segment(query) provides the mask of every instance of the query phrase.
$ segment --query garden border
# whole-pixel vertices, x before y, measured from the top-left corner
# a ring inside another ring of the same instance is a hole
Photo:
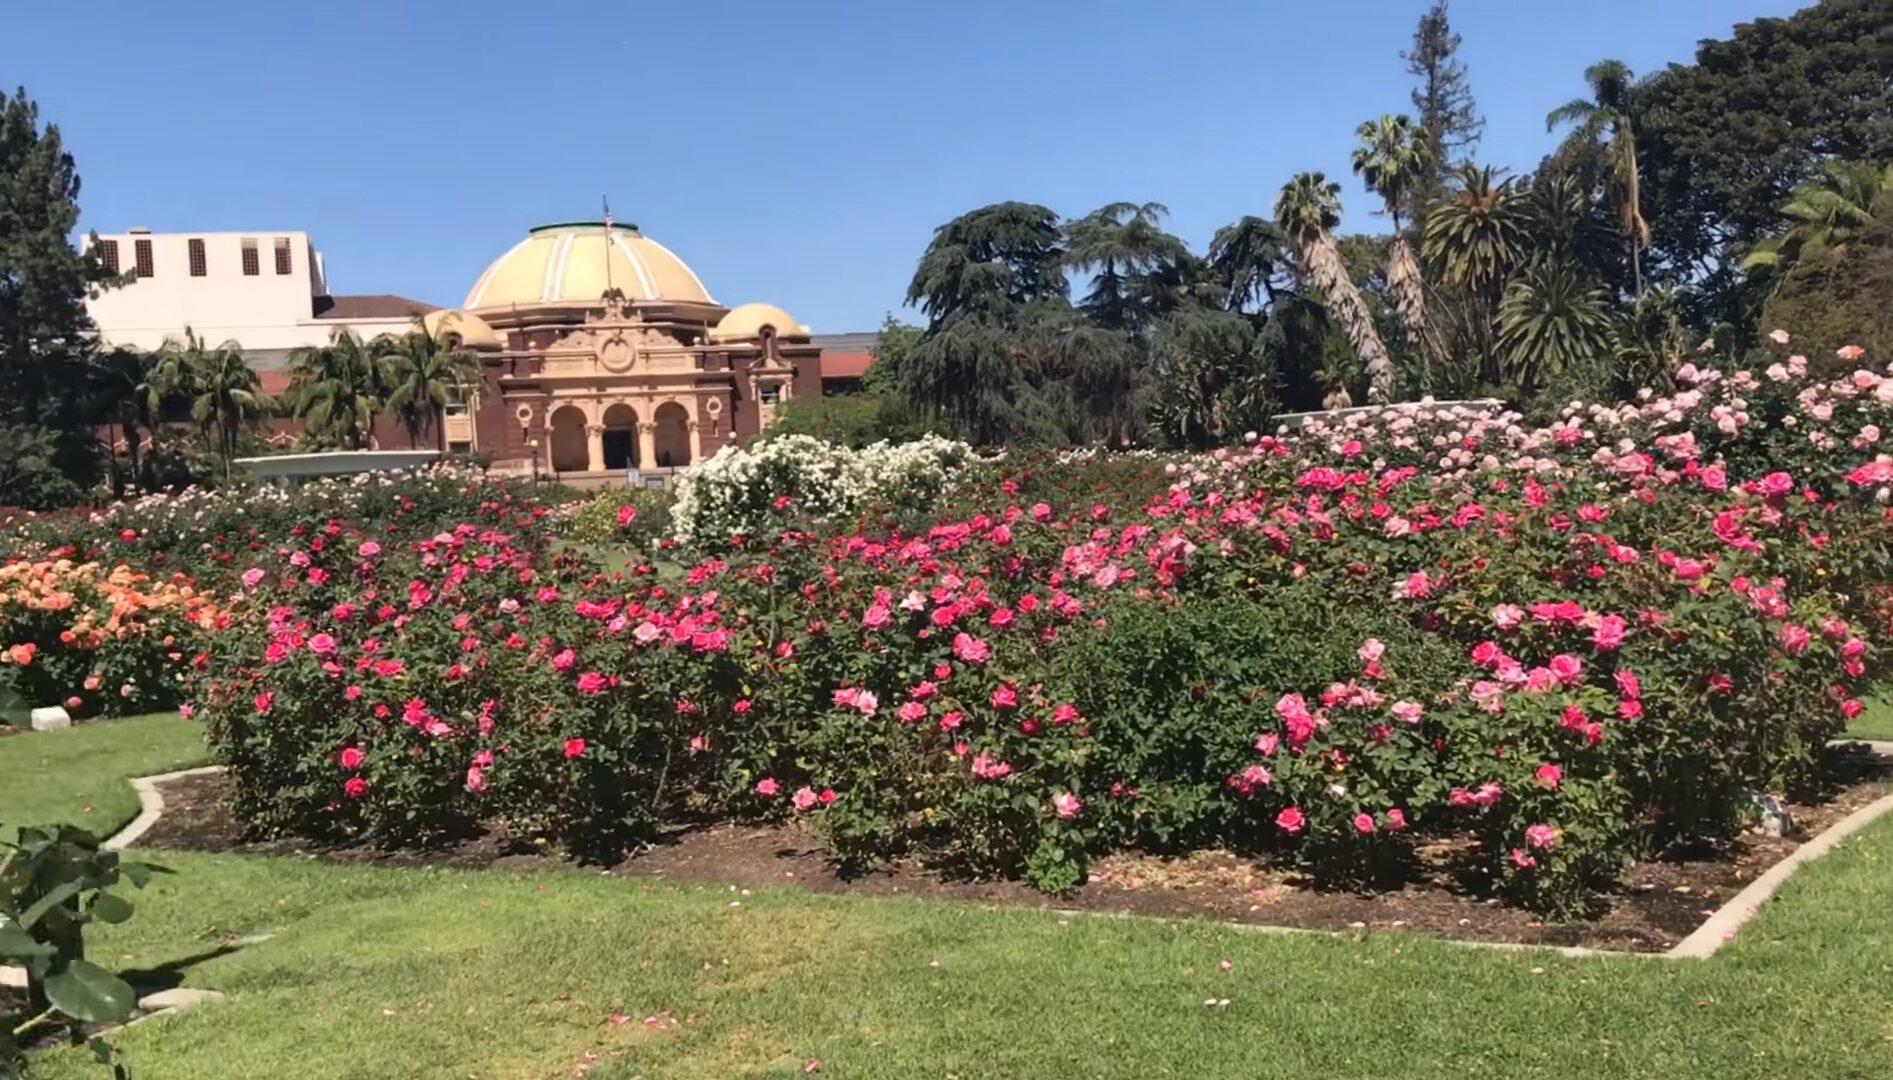
[[[1548,952],[1575,958],[1624,957],[1657,960],[1707,959],[1728,944],[1797,869],[1832,852],[1838,845],[1893,810],[1893,794],[1888,794],[1850,813],[1800,845],[1722,905],[1695,930],[1667,951],[1650,953],[1588,947],[1517,942],[1492,942],[1414,935],[1454,946],[1520,952]],[[130,779],[142,806],[136,818],[102,844],[119,851],[143,836],[161,817],[165,803],[157,784],[185,778],[222,772],[223,766],[211,765]],[[1063,918],[1075,917],[1133,919],[1149,918],[1169,922],[1203,922],[1244,932],[1277,935],[1312,935],[1339,938],[1354,936],[1359,932],[1164,917],[1052,908],[1051,913]],[[1893,741],[1837,740],[1843,744],[1862,746],[1875,757],[1893,760]],[[24,970],[0,965],[0,986],[24,986]]]

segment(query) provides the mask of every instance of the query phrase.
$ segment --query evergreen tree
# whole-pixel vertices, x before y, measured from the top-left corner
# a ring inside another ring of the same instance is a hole
[[[1462,38],[1450,28],[1446,0],[1438,0],[1420,17],[1410,50],[1400,55],[1408,71],[1418,82],[1410,94],[1417,122],[1432,151],[1432,159],[1407,192],[1409,215],[1416,236],[1424,233],[1427,207],[1445,191],[1447,175],[1469,161],[1485,127],[1469,86],[1465,65],[1457,56]]]
[[[56,469],[70,483],[17,485],[7,478],[21,475],[16,467],[0,478],[0,505],[43,502],[51,491],[76,491],[95,482],[100,470],[96,443],[85,425],[91,358],[97,346],[84,305],[90,292],[115,280],[94,255],[77,252],[68,240],[78,220],[79,180],[72,157],[64,151],[57,125],[40,126],[37,106],[21,89],[10,99],[0,99],[0,386],[0,428],[21,429],[7,441],[38,446],[45,452],[34,457]]]

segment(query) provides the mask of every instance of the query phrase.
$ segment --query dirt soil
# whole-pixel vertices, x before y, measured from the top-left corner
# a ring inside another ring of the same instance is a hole
[[[1096,861],[1089,882],[1068,897],[1050,898],[1020,882],[947,880],[917,865],[849,876],[839,873],[813,836],[795,823],[769,827],[722,825],[688,830],[602,870],[609,875],[721,884],[741,889],[790,886],[826,893],[874,897],[903,896],[1093,912],[1203,918],[1230,922],[1335,931],[1402,929],[1448,938],[1654,952],[1674,946],[1745,885],[1836,820],[1893,790],[1893,765],[1852,758],[1827,798],[1789,806],[1795,826],[1790,836],[1772,838],[1753,831],[1712,848],[1634,865],[1611,891],[1598,895],[1591,919],[1549,923],[1471,891],[1451,871],[1459,843],[1443,842],[1423,848],[1410,880],[1398,889],[1375,892],[1312,889],[1300,875],[1225,851],[1205,851],[1175,858],[1123,852]],[[434,850],[389,852],[362,847],[321,847],[298,841],[244,842],[227,807],[228,781],[220,773],[174,780],[160,786],[166,809],[139,846],[164,849],[302,856],[330,861],[395,866],[440,866],[520,872],[601,872],[492,834]]]

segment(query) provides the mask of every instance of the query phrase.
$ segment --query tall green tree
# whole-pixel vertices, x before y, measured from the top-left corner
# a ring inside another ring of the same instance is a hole
[[[1410,97],[1418,125],[1432,151],[1432,159],[1407,190],[1415,233],[1424,233],[1426,212],[1445,190],[1449,173],[1469,161],[1485,128],[1471,92],[1464,63],[1457,56],[1463,39],[1451,27],[1446,0],[1436,0],[1418,20],[1411,48],[1400,56],[1416,83]]]
[[[87,296],[118,281],[93,254],[77,252],[69,241],[79,217],[80,179],[56,125],[40,123],[38,107],[21,88],[10,98],[0,97],[0,387],[0,425],[26,428],[15,442],[40,448],[32,460],[49,463],[70,483],[63,487],[50,483],[17,490],[0,477],[0,504],[24,505],[56,491],[79,491],[97,480],[99,457],[96,444],[86,426],[87,366],[95,348],[92,324],[84,309]],[[16,466],[6,476],[23,476]]]
[[[1779,283],[1801,258],[1818,258],[1826,249],[1848,241],[1893,206],[1893,166],[1840,161],[1825,163],[1817,176],[1798,185],[1779,211],[1787,228],[1759,242],[1741,264],[1744,271],[1766,275]]]
[[[1666,279],[1688,287],[1701,320],[1748,329],[1773,281],[1751,280],[1736,265],[1759,241],[1781,230],[1779,208],[1830,159],[1893,164],[1893,34],[1886,0],[1823,0],[1784,18],[1761,18],[1738,24],[1727,38],[1701,41],[1691,64],[1674,64],[1642,83],[1636,93],[1646,213],[1655,235],[1649,257]]]
[[[365,341],[346,328],[333,331],[329,345],[297,349],[290,356],[291,381],[284,402],[291,415],[303,422],[305,431],[318,440],[330,441],[346,449],[363,449],[368,446],[374,419],[386,402],[387,382],[382,356],[386,345]]]
[[[1157,203],[1113,202],[1065,225],[1065,263],[1075,271],[1092,274],[1090,288],[1076,306],[1101,328],[1140,337],[1146,333],[1162,300],[1157,284],[1167,270],[1190,257],[1184,242],[1160,228],[1168,209]]]
[[[927,314],[933,331],[958,318],[971,316],[1010,319],[1021,309],[1046,300],[1069,301],[1069,292],[1064,270],[1063,234],[1056,214],[1044,206],[1008,201],[971,211],[938,228],[910,283],[906,302]]]
[[[1199,449],[1228,444],[1265,425],[1273,409],[1274,370],[1261,331],[1255,321],[1237,312],[1194,306],[1158,323],[1153,337],[1152,356],[1159,377],[1151,411],[1151,424],[1159,438],[1170,445]]]
[[[212,440],[227,482],[231,478],[239,435],[243,428],[261,420],[272,409],[272,402],[262,392],[260,378],[235,340],[216,345],[208,345],[186,326],[183,339],[168,339],[160,350],[153,371],[161,398],[175,394],[188,400],[190,417]]]
[[[408,332],[372,343],[385,385],[384,407],[397,418],[409,436],[411,446],[418,446],[419,439],[430,431],[435,435],[436,450],[446,453],[445,409],[453,401],[465,401],[482,386],[484,377],[481,363],[473,353],[450,346],[451,322],[442,322],[440,336],[429,331],[422,317],[416,317]]]
[[[1371,190],[1380,196],[1393,226],[1387,265],[1388,287],[1407,338],[1421,360],[1420,385],[1424,393],[1432,390],[1432,367],[1446,363],[1442,348],[1427,322],[1425,289],[1421,270],[1401,219],[1402,207],[1408,203],[1418,185],[1425,183],[1432,172],[1433,150],[1426,134],[1405,115],[1391,115],[1363,123],[1357,131],[1358,145],[1352,157],[1353,168]]]
[[[1277,222],[1295,245],[1308,278],[1358,356],[1368,377],[1368,403],[1387,404],[1393,400],[1397,370],[1374,324],[1372,313],[1352,280],[1341,257],[1332,230],[1340,221],[1339,185],[1318,172],[1297,174],[1284,187],[1276,205]]]
[[[1292,269],[1293,251],[1286,235],[1274,221],[1247,214],[1232,224],[1218,229],[1209,244],[1207,262],[1208,276],[1217,291],[1217,303],[1226,310],[1238,312],[1259,312],[1272,304]]]
[[[1605,60],[1589,66],[1583,75],[1590,89],[1590,98],[1577,98],[1551,111],[1546,118],[1548,132],[1566,124],[1573,126],[1568,142],[1601,147],[1608,168],[1620,229],[1628,246],[1635,294],[1642,294],[1642,249],[1651,243],[1652,231],[1643,214],[1641,173],[1632,98],[1637,86],[1631,70],[1619,60]]]

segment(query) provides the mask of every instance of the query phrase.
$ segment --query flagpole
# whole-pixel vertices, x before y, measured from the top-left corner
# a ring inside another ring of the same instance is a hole
[[[608,196],[601,195],[601,202],[603,206],[603,223],[605,247],[604,254],[604,261],[607,274],[607,294],[611,291],[612,285],[611,262],[610,256],[613,240],[611,231],[612,223],[608,202]]]

